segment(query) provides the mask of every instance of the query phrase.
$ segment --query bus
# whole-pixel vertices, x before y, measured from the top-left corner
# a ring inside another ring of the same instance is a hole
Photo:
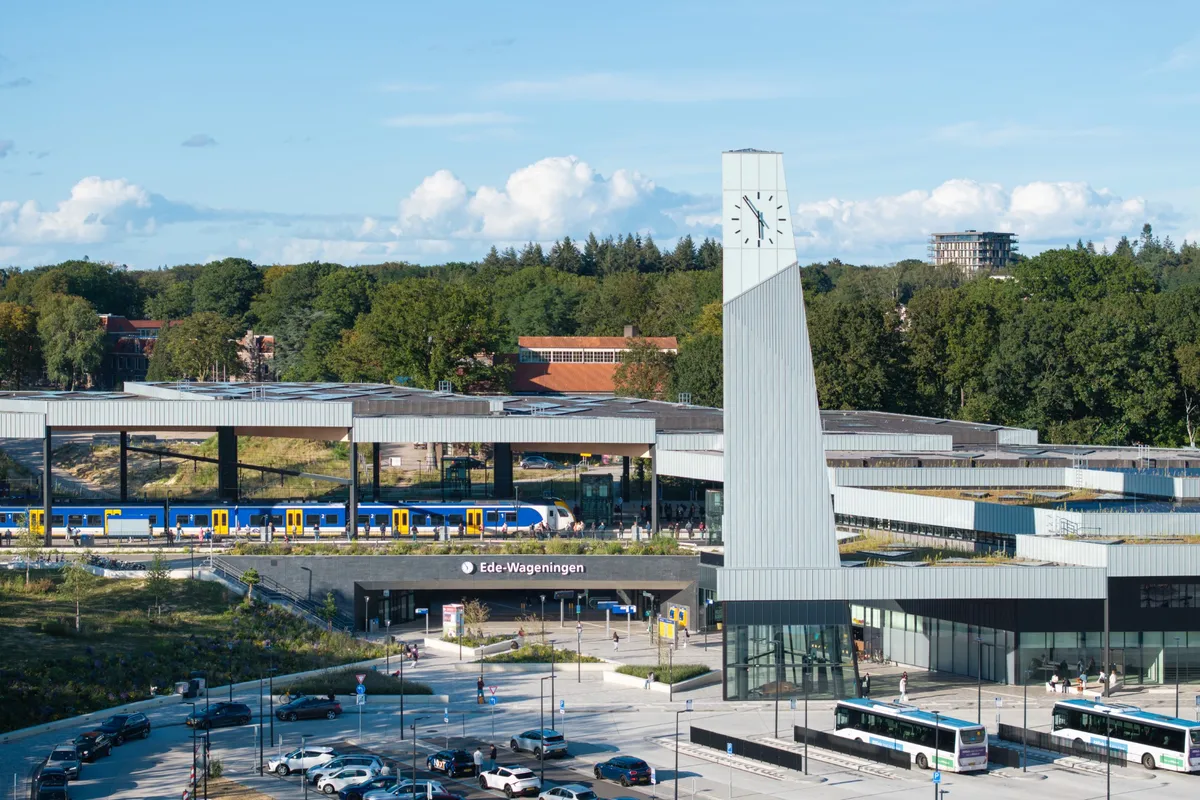
[[[988,744],[986,728],[978,724],[927,712],[908,704],[879,702],[867,699],[845,699],[837,702],[835,709],[836,735],[906,752],[918,767],[963,772],[986,770],[988,762]]]
[[[1052,713],[1052,737],[1074,744],[1089,744],[1104,747],[1108,740],[1110,749],[1124,752],[1129,760],[1139,760],[1148,771],[1159,768],[1182,772],[1200,772],[1200,723],[1144,711],[1136,706],[1109,703],[1105,704],[1083,699],[1056,701]],[[1106,716],[1111,720],[1111,736],[1106,738]]]

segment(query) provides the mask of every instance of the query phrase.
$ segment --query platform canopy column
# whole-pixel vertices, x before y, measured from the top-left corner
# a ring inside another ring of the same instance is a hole
[[[42,482],[44,515],[43,519],[44,545],[49,548],[52,544],[52,516],[53,496],[52,463],[52,427],[46,424],[44,437]],[[28,520],[27,524],[31,524],[32,520]]]
[[[231,427],[221,427],[217,429],[218,485],[218,495],[221,500],[236,503],[239,499],[239,484],[237,442],[237,437],[235,429]]]
[[[350,473],[350,479],[348,509],[346,525],[346,531],[349,539],[357,539],[358,498],[359,488],[358,444],[354,441],[352,431],[349,443]]]
[[[510,498],[514,495],[512,454],[511,443],[494,443],[493,448],[494,474],[494,489],[493,493],[496,498]]]
[[[381,454],[381,448],[380,443],[376,442],[372,444],[372,500],[379,503],[380,497],[380,476]]]
[[[121,502],[126,502],[128,498],[128,474],[127,451],[129,439],[128,431],[121,431],[119,435],[119,498]]]

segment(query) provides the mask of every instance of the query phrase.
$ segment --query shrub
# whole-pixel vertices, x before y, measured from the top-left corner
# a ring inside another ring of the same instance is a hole
[[[347,669],[301,679],[290,684],[286,690],[293,695],[326,695],[331,692],[337,695],[354,695],[358,684],[356,674],[366,673],[364,684],[369,694],[396,695],[400,694],[413,695],[432,695],[432,689],[429,685],[407,679],[402,682],[398,678],[381,671],[369,670]]]
[[[211,778],[221,778],[223,774],[223,762],[218,758],[210,757],[208,764],[208,776]]]
[[[672,664],[667,663],[656,665],[623,665],[614,670],[618,673],[643,678],[647,677],[652,670],[656,676],[656,682],[667,683],[678,683],[707,673],[711,671],[709,667],[697,664]]]
[[[485,662],[504,663],[551,663],[551,649],[550,645],[536,644],[530,644],[514,651],[510,651],[485,658]],[[553,649],[553,660],[557,663],[575,663],[577,659],[577,651],[562,649]],[[584,663],[603,663],[603,660],[589,655],[583,655],[578,659]]]
[[[493,644],[513,639],[512,635],[506,635],[500,634],[494,635],[482,636],[467,634],[462,637],[462,646],[470,648],[475,648]],[[452,636],[442,636],[442,641],[454,644],[458,644],[458,637]]]

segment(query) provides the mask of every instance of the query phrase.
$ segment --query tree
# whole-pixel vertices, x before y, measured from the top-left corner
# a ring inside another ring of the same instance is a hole
[[[1183,400],[1184,420],[1189,447],[1195,448],[1197,436],[1197,418],[1200,413],[1200,345],[1189,343],[1176,348],[1175,356]]]
[[[320,609],[320,616],[327,624],[330,631],[332,631],[332,624],[338,613],[338,607],[334,596],[332,592],[328,592]]]
[[[162,555],[161,551],[156,551],[151,561],[148,565],[145,580],[145,587],[155,599],[156,610],[161,608],[161,597],[167,593],[170,585],[170,580],[168,564]]]
[[[32,527],[27,525],[19,534],[17,542],[17,547],[25,566],[25,582],[27,586],[30,581],[30,571],[32,563],[39,561],[43,558],[43,548],[45,544],[43,538],[33,531]]]
[[[817,295],[808,304],[808,324],[817,389],[822,408],[845,409],[899,410],[906,393],[903,389],[905,359],[898,319],[889,301],[864,299],[859,301],[842,300],[831,295]]]
[[[210,263],[201,271],[192,288],[195,313],[211,312],[227,320],[235,320],[240,324],[251,308],[251,302],[263,285],[263,273],[250,261],[238,258],[227,258],[221,261]]]
[[[76,633],[80,632],[81,626],[81,616],[80,611],[81,603],[91,592],[101,579],[89,571],[78,561],[69,561],[61,571],[61,582],[58,588],[58,592],[71,599],[75,605],[75,611]]]
[[[644,339],[636,339],[629,342],[621,362],[614,371],[613,380],[617,395],[654,399],[661,399],[670,383],[674,357],[669,353],[663,352],[658,346]]]
[[[483,627],[490,618],[490,607],[478,599],[467,600],[463,598],[463,622],[465,635],[483,639],[485,634]]]
[[[25,378],[31,374],[41,358],[40,342],[38,334],[36,315],[32,307],[10,302],[0,302],[0,381],[6,382],[13,388],[19,390]]]
[[[246,332],[240,320],[230,320],[214,312],[200,312],[165,329],[160,336],[150,360],[150,376],[153,381],[175,378],[188,378],[200,381],[207,379],[219,380],[223,377],[241,375],[245,370],[245,365],[240,356],[240,345],[238,341]]]
[[[723,407],[723,354],[721,336],[710,333],[703,333],[684,340],[675,361],[671,384],[672,392],[676,399],[683,393],[690,393],[692,404],[713,407]]]
[[[562,240],[553,245],[548,257],[548,263],[551,268],[557,271],[570,274],[581,274],[583,266],[583,259],[578,249],[569,236],[565,236]]]
[[[247,590],[246,601],[248,604],[253,603],[253,592],[254,586],[261,582],[261,576],[255,568],[251,567],[243,572],[240,580],[247,585]]]
[[[86,384],[88,377],[97,370],[103,357],[105,337],[94,308],[84,298],[57,294],[46,297],[39,309],[37,328],[49,377],[70,391]]]

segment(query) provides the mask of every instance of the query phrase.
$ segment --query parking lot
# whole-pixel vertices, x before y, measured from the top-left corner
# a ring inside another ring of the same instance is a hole
[[[263,736],[267,758],[306,743],[377,754],[407,776],[416,755],[417,775],[426,778],[425,756],[446,747],[486,750],[495,742],[501,764],[516,763],[539,769],[538,761],[528,754],[511,755],[505,748],[511,735],[540,725],[540,707],[570,742],[570,757],[545,763],[546,787],[574,782],[590,786],[603,798],[625,797],[738,798],[865,797],[928,798],[932,788],[928,771],[873,771],[853,759],[811,749],[807,776],[709,752],[688,743],[688,724],[745,738],[770,737],[775,723],[774,704],[723,703],[717,686],[695,690],[671,703],[665,695],[602,683],[600,673],[560,671],[554,681],[542,680],[548,673],[487,674],[486,682],[497,687],[496,707],[475,704],[475,672],[453,670],[454,659],[433,655],[423,659],[415,677],[450,697],[449,704],[406,706],[404,740],[396,702],[370,696],[361,720],[351,698],[341,698],[347,713],[338,719],[274,723],[274,742],[268,742],[269,725]],[[112,756],[84,766],[79,780],[71,783],[71,798],[180,798],[192,764],[192,731],[182,724],[190,708],[182,704],[151,711],[152,736],[116,747]],[[943,774],[942,788],[951,796],[1026,799],[1030,792],[1071,800],[1106,796],[1103,766],[1061,759],[1056,763],[970,775]],[[252,725],[212,730],[210,736],[212,757],[221,760],[225,775],[274,798],[300,798],[306,793],[298,776],[258,775],[257,693],[239,692],[234,699],[248,703],[257,714]],[[1192,798],[1200,784],[1200,776],[1146,771],[1137,765],[1111,770],[1112,795]],[[34,762],[79,731],[70,729],[0,746],[0,774],[14,796],[23,797],[23,779]],[[618,754],[635,755],[655,768],[658,786],[629,788],[592,778],[592,765]],[[937,687],[926,685],[911,700],[972,721],[976,713],[976,688],[959,682]],[[1021,693],[1012,687],[988,687],[983,720],[993,731],[996,712],[1008,724],[1022,722]],[[447,789],[468,799],[503,796],[501,792],[481,790],[474,778],[437,778]],[[1030,724],[1036,728],[1047,723],[1052,699],[1036,693],[1030,697]],[[812,728],[832,729],[831,703],[813,702],[808,709]],[[792,723],[803,724],[802,712],[784,704],[780,713],[780,738],[789,738]],[[690,696],[696,710],[680,715],[679,775],[672,746],[676,713]],[[1174,698],[1161,692],[1126,701],[1161,706]],[[549,717],[562,701],[567,712]],[[1002,698],[998,713],[992,698]],[[211,701],[227,698],[215,691]],[[415,751],[411,726],[416,725]]]

